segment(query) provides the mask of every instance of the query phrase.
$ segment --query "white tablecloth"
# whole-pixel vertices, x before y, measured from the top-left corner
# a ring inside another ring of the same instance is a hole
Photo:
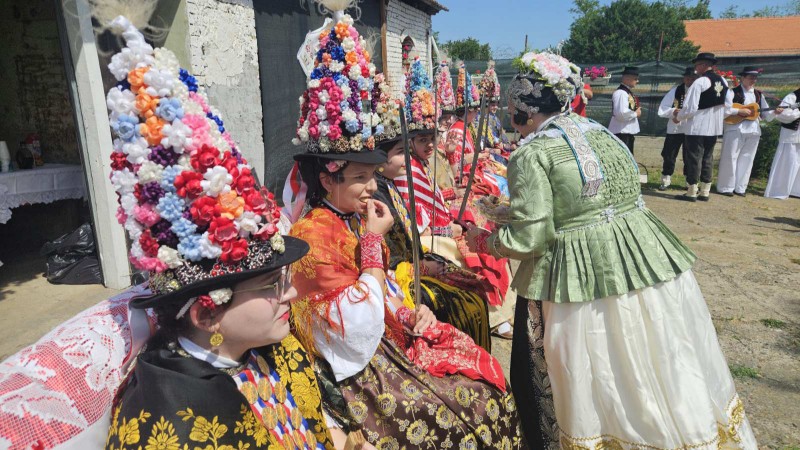
[[[59,200],[85,198],[85,189],[83,173],[81,165],[51,164],[47,164],[30,170],[19,170],[11,172],[0,173],[0,224],[6,224],[11,217],[11,209],[25,204],[50,203]]]

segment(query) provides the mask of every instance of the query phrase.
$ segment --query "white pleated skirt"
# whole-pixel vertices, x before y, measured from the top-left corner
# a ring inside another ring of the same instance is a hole
[[[672,280],[639,290],[590,302],[566,304],[542,302],[545,327],[544,348],[560,434],[561,449],[702,449],[735,448],[756,449],[757,445],[721,349],[704,299],[692,272],[687,271]]]

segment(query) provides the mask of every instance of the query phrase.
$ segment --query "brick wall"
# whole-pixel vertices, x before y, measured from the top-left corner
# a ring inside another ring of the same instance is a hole
[[[188,46],[193,74],[206,89],[211,104],[220,111],[226,127],[250,163],[260,175],[264,173],[264,149],[260,81],[253,0],[186,0],[188,20]]]
[[[394,92],[399,95],[402,91],[403,70],[402,63],[402,41],[409,36],[414,42],[414,50],[426,64],[428,70],[429,52],[429,36],[431,32],[431,17],[426,13],[398,0],[389,0],[387,8],[387,26],[386,39],[388,76]]]

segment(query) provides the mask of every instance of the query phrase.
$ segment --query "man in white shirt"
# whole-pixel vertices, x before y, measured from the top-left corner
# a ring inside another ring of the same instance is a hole
[[[683,106],[687,90],[697,77],[693,67],[687,67],[684,72],[683,77],[683,83],[672,88],[664,97],[659,105],[658,116],[669,119],[667,125],[667,133],[662,150],[663,164],[662,171],[661,184],[658,189],[662,191],[666,190],[671,184],[671,176],[674,172],[677,156],[679,151],[683,145],[685,138],[686,121],[677,121],[674,117],[675,110],[680,110]]]
[[[622,82],[612,96],[612,116],[608,128],[613,133],[624,143],[633,154],[635,135],[639,133],[640,129],[638,119],[641,115],[641,111],[639,99],[632,93],[632,89],[638,84],[639,78],[639,71],[638,67],[625,67],[622,73]]]
[[[742,81],[740,85],[728,90],[725,103],[725,114],[726,118],[735,116],[740,118],[741,122],[734,124],[725,123],[724,127],[723,144],[718,173],[717,192],[726,196],[745,196],[753,164],[761,134],[760,118],[770,113],[763,113],[750,120],[744,119],[752,114],[749,108],[735,107],[734,105],[744,105],[757,104],[761,110],[769,107],[761,91],[754,88],[761,69],[747,65],[739,75]]]
[[[686,137],[684,145],[684,167],[687,183],[687,192],[675,198],[692,202],[709,200],[712,177],[713,149],[718,136],[722,134],[725,103],[728,87],[727,82],[713,70],[717,62],[714,53],[699,53],[692,61],[699,77],[688,89],[683,108],[673,112],[673,117],[679,121],[687,121],[685,131]]]
[[[774,116],[782,125],[777,152],[774,157],[765,194],[767,198],[786,199],[790,196],[800,197],[800,111],[797,103],[800,99],[800,88],[786,96],[774,112]],[[768,121],[773,117],[767,117]]]

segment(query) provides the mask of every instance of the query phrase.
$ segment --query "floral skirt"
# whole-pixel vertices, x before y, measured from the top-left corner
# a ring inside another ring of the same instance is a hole
[[[560,436],[560,447],[570,449],[601,448],[700,449],[737,448],[756,449],[757,445],[719,344],[706,304],[692,272],[688,270],[672,280],[634,291],[585,303],[541,303],[544,332],[542,343]]]
[[[480,449],[510,449],[525,448],[520,431],[515,401],[509,389],[504,393],[488,384],[458,375],[435,377],[413,365],[395,344],[384,337],[368,366],[360,373],[339,383],[339,388],[349,408],[350,419],[362,429],[367,440],[378,449],[420,448],[425,449],[453,448]]]

